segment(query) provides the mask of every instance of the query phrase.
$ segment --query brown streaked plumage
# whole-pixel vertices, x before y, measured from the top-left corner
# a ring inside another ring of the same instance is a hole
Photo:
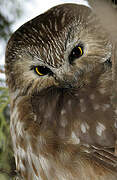
[[[43,14],[33,19],[22,26],[14,33],[8,43],[6,51],[6,71],[7,81],[9,88],[11,100],[11,132],[17,169],[21,175],[23,179],[30,180],[108,180],[117,180],[117,158],[115,155],[115,145],[117,134],[117,123],[116,118],[117,110],[113,108],[111,103],[112,87],[112,65],[111,61],[112,49],[112,45],[109,40],[108,35],[100,25],[99,21],[90,9],[84,6],[73,4],[65,4],[54,7]],[[40,72],[36,71],[35,67],[39,68]],[[44,73],[46,75],[38,75]]]

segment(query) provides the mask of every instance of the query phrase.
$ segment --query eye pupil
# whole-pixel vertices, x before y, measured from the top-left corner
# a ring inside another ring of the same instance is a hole
[[[77,45],[77,46],[73,48],[69,56],[69,60],[70,64],[72,64],[74,60],[82,56],[83,54],[83,46],[81,45]]]
[[[43,76],[49,74],[49,75],[52,74],[52,71],[48,68],[44,66],[36,66],[35,68],[34,66],[34,70],[39,76]]]

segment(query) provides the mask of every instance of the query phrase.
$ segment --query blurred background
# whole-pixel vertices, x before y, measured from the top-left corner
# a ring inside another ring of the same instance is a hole
[[[5,50],[8,40],[13,32],[20,27],[20,26],[34,17],[42,13],[48,9],[56,5],[69,2],[72,3],[76,2],[75,3],[88,5],[87,1],[83,0],[54,0],[56,1],[50,0],[42,0],[44,1],[38,0],[0,0],[0,180],[10,180],[14,179],[15,171],[15,163],[13,155],[12,145],[11,140],[9,127],[10,119],[10,111],[9,98],[8,89],[5,83],[4,65],[5,61]]]

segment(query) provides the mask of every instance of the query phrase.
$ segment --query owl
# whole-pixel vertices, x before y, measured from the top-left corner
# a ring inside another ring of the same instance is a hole
[[[11,119],[10,126],[12,140],[17,171],[24,180],[108,180],[117,180],[117,144],[117,108],[113,107],[112,100],[113,81],[112,80],[112,44],[106,31],[101,27],[100,23],[93,10],[85,6],[76,4],[69,3],[56,6],[52,8],[21,26],[12,36],[9,41],[6,50],[6,76],[9,89],[10,97]]]

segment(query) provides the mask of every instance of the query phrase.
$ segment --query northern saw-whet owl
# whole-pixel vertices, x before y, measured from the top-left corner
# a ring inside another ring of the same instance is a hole
[[[117,180],[117,174],[116,140],[117,134],[117,119],[116,121],[117,110],[111,103],[113,83],[112,78],[112,44],[106,32],[101,26],[93,11],[89,8],[84,6],[70,3],[72,4],[63,4],[52,8],[21,26],[12,36],[8,43],[6,51],[6,72],[7,82],[9,89],[10,96],[11,116],[10,126],[16,164],[17,171],[19,172],[24,180],[113,180]]]

